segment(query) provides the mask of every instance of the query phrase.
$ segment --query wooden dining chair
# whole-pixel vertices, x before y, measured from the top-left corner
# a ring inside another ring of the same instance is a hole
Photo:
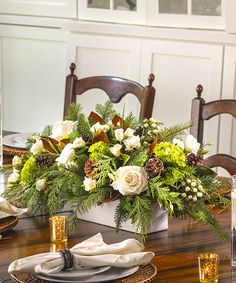
[[[201,97],[203,90],[202,85],[198,85],[196,89],[197,93],[197,97],[192,100],[191,117],[191,124],[190,133],[197,139],[199,143],[203,143],[204,121],[208,120],[214,116],[226,113],[231,115],[236,119],[236,100],[229,99],[217,100],[206,103],[204,99]],[[212,168],[215,167],[222,167],[228,171],[230,175],[236,174],[236,158],[232,156],[226,154],[218,153],[220,154],[215,154],[209,157],[204,160],[204,164]]]
[[[100,89],[104,91],[108,96],[110,100],[114,103],[118,103],[126,94],[130,93],[136,96],[140,103],[140,112],[139,119],[150,118],[152,115],[154,101],[155,95],[155,89],[152,85],[155,77],[151,73],[148,78],[149,84],[145,87],[138,83],[137,82],[119,77],[109,76],[95,76],[79,79],[74,73],[76,66],[74,63],[71,63],[70,68],[70,74],[66,78],[65,96],[64,105],[64,118],[68,112],[68,108],[71,103],[76,103],[76,96],[81,95],[86,91],[92,89]]]

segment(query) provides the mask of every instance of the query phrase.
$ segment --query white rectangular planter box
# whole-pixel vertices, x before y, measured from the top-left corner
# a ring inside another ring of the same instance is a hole
[[[111,202],[102,204],[102,205],[94,207],[91,208],[88,213],[78,215],[78,218],[84,220],[104,225],[112,227],[116,227],[114,220],[115,210],[119,202],[119,200],[118,200]],[[167,212],[155,205],[154,208],[153,212],[153,216],[148,233],[151,233],[168,229],[168,216]],[[129,231],[131,232],[135,232],[135,229],[133,229],[130,219],[128,221],[122,224],[121,230]]]

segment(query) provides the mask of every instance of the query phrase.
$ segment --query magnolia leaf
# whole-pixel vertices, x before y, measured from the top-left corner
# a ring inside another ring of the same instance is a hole
[[[154,147],[156,146],[157,142],[157,141],[155,138],[150,144],[149,148],[148,149],[148,154],[151,155],[152,155]]]
[[[107,134],[103,132],[99,132],[101,133],[96,133],[92,141],[94,143],[101,141],[102,141],[107,144],[109,144],[109,140]]]
[[[121,154],[121,156],[123,160],[123,165],[124,167],[130,158],[130,156],[126,154]]]
[[[89,116],[89,118],[96,122],[98,122],[103,125],[107,124],[106,123],[98,114],[92,111]]]
[[[40,139],[42,140],[43,146],[45,149],[51,153],[59,153],[57,146],[60,143],[55,139],[51,138],[47,136],[41,136]]]
[[[119,122],[120,126],[124,129],[127,129],[129,125],[127,124],[125,120],[118,115],[115,115],[113,119],[112,120],[112,124],[116,126]]]
[[[195,170],[198,172],[196,173],[203,176],[206,175],[210,176],[209,175],[213,177],[217,176],[217,173],[210,168],[206,166],[195,166]]]
[[[64,147],[71,141],[68,139],[64,139],[60,140],[59,144],[62,149],[64,149]]]

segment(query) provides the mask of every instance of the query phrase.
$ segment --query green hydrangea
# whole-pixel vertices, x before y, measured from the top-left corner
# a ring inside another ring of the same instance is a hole
[[[90,152],[90,159],[94,159],[95,158],[99,159],[99,155],[106,155],[110,153],[110,149],[108,145],[105,143],[101,141],[97,142],[91,145],[88,151]]]
[[[34,173],[36,171],[38,171],[38,166],[36,164],[36,158],[33,156],[31,156],[26,162],[23,167],[20,174],[20,179],[23,184],[29,184],[33,182],[34,182],[35,178]]]
[[[186,157],[184,151],[177,145],[172,144],[174,143],[168,142],[161,142],[155,146],[153,151],[155,156],[156,157],[162,160],[162,162],[167,163],[168,163],[174,166],[178,166],[182,167],[186,166]]]

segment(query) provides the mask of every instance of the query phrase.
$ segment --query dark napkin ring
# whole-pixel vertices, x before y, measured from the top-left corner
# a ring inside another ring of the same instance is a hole
[[[64,260],[64,266],[62,270],[63,271],[69,269],[71,269],[73,266],[73,255],[70,251],[69,249],[62,249],[60,252],[60,253]]]

